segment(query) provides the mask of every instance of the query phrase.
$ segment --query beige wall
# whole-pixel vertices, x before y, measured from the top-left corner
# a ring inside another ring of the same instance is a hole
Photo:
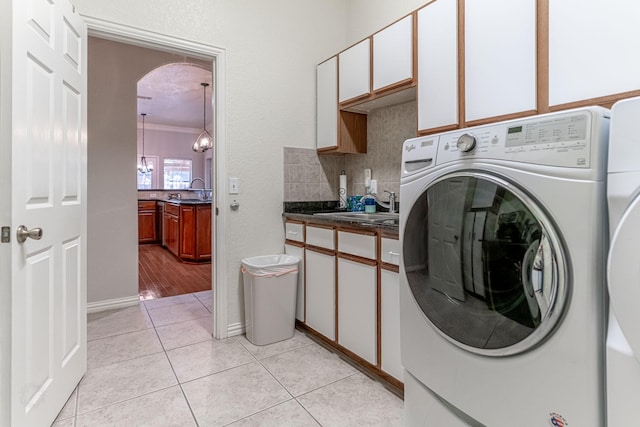
[[[429,3],[434,0],[425,1],[421,0],[346,0],[347,8],[347,19],[348,23],[347,32],[347,41],[349,45],[353,44],[365,38],[390,24],[396,20]]]

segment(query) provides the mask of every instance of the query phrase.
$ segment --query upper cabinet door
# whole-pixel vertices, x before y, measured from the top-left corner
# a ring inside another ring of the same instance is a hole
[[[371,81],[370,76],[370,38],[368,38],[342,52],[338,55],[339,65],[339,99],[340,103],[360,98],[370,94]]]
[[[373,92],[413,80],[413,15],[410,15],[397,22],[377,33],[373,35]]]
[[[333,57],[317,66],[317,114],[316,145],[318,149],[323,148],[330,148],[337,147],[338,143],[338,117],[337,84],[338,75],[337,72],[337,57]]]
[[[467,122],[482,119],[536,110],[536,27],[536,0],[482,0],[466,0],[465,5],[465,113]],[[584,8],[574,0],[575,7]],[[576,72],[575,63],[571,68]]]
[[[580,0],[549,1],[549,105],[554,106],[640,89],[640,54],[640,27],[637,20],[640,15],[640,3],[626,0],[612,0],[600,2],[589,2],[588,7]]]
[[[418,11],[418,111],[418,127],[420,131],[458,125],[458,42],[457,19],[457,0],[439,0],[432,3]]]

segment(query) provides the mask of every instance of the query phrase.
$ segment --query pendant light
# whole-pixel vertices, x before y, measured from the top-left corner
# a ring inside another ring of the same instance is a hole
[[[148,164],[145,155],[145,119],[146,113],[141,113],[142,119],[142,155],[140,159],[140,163],[139,163],[137,168],[139,173],[146,174],[151,173],[153,169],[153,164]]]
[[[213,138],[210,133],[206,129],[206,87],[210,85],[204,82],[200,84],[203,88],[203,129],[194,142],[192,146],[193,151],[198,152],[204,152],[212,148],[213,148]]]

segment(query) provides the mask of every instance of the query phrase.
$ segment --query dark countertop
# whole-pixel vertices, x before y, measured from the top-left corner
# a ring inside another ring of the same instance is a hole
[[[211,204],[211,200],[189,199],[169,199],[147,198],[140,198],[139,201],[154,201],[158,202],[171,203],[179,205],[200,205]]]
[[[314,213],[287,212],[283,212],[283,218],[286,219],[330,225],[339,225],[348,226],[352,228],[360,228],[366,230],[383,230],[388,234],[397,235],[399,231],[399,225],[393,221],[380,221],[372,222],[357,217],[349,218],[339,216],[340,212],[336,212],[336,217],[329,214],[321,215],[314,215]]]

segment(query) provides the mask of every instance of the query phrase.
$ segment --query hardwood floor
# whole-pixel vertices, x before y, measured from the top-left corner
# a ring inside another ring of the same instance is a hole
[[[138,265],[139,277],[139,292],[140,300],[145,300],[202,291],[211,290],[211,280],[212,268],[211,263],[197,264],[183,263],[167,250],[156,244],[144,244],[139,246],[139,261]]]

